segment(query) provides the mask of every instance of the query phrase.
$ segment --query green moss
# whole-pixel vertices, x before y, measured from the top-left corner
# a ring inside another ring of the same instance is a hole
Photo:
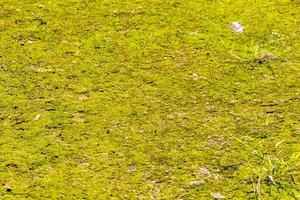
[[[229,199],[292,199],[299,195],[299,79],[300,40],[299,29],[300,10],[298,1],[246,1],[242,0],[228,1],[141,1],[117,0],[93,1],[77,0],[67,1],[1,0],[0,6],[0,163],[1,199],[195,199],[211,199],[211,193],[220,193]],[[245,27],[244,33],[235,35],[227,25],[233,21],[240,21]],[[259,63],[259,56],[265,52],[269,52],[277,56],[277,60]]]

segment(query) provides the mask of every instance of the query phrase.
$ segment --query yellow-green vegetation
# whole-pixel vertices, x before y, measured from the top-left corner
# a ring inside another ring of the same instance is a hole
[[[300,98],[299,84],[300,80],[300,0],[169,0],[0,0],[0,165],[1,199],[211,199],[224,197],[228,199],[298,199],[300,194],[299,184],[300,154],[299,138]],[[235,21],[244,24],[244,33],[235,34],[228,24]]]

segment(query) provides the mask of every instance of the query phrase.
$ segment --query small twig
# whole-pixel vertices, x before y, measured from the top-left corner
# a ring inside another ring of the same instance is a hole
[[[260,195],[261,197],[260,192],[260,187],[261,177],[260,175],[257,182],[253,187],[254,193],[257,194],[258,200],[260,200]]]

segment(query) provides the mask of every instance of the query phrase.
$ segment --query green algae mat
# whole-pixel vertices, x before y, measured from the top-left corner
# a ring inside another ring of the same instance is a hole
[[[81,0],[0,0],[0,199],[211,199],[300,199],[300,193],[300,121],[300,0],[266,0],[262,1],[230,0]]]

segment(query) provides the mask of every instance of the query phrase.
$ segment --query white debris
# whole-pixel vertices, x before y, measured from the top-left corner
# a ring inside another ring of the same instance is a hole
[[[275,146],[277,148],[285,141],[280,141],[276,143]]]
[[[36,43],[36,39],[31,37],[27,39],[29,40],[27,42],[30,44],[34,43],[35,41]]]
[[[78,97],[79,102],[80,101],[84,101],[88,100],[88,97],[86,96],[82,96]]]
[[[37,4],[36,6],[39,8],[44,8],[46,7],[42,4]]]
[[[242,33],[244,28],[242,24],[239,22],[231,22],[229,25],[233,32],[236,32],[234,33],[238,34]]]
[[[273,35],[279,38],[280,36],[280,34],[276,32],[272,32],[272,36]]]
[[[196,181],[192,181],[188,183],[188,185],[193,186],[203,184],[206,182],[203,180],[198,180]]]
[[[196,31],[194,32],[190,32],[190,35],[197,35],[199,33]]]
[[[193,73],[191,76],[192,79],[197,80],[199,79],[199,75],[198,77],[197,73]]]
[[[277,185],[272,176],[268,176],[269,180],[273,185],[277,186]]]
[[[136,168],[132,167],[128,169],[127,172],[128,173],[136,172]]]
[[[199,174],[202,176],[206,175],[210,175],[211,174],[209,170],[210,169],[208,169],[205,167],[200,167],[199,170]]]
[[[221,175],[210,172],[208,168],[204,167],[200,167],[199,170],[199,174],[200,176],[205,178],[208,179],[218,181],[222,179]]]
[[[212,196],[216,199],[225,199],[225,196],[221,195],[223,194],[217,193],[211,193]]]
[[[34,121],[36,121],[40,119],[40,114],[37,114],[34,119]]]

